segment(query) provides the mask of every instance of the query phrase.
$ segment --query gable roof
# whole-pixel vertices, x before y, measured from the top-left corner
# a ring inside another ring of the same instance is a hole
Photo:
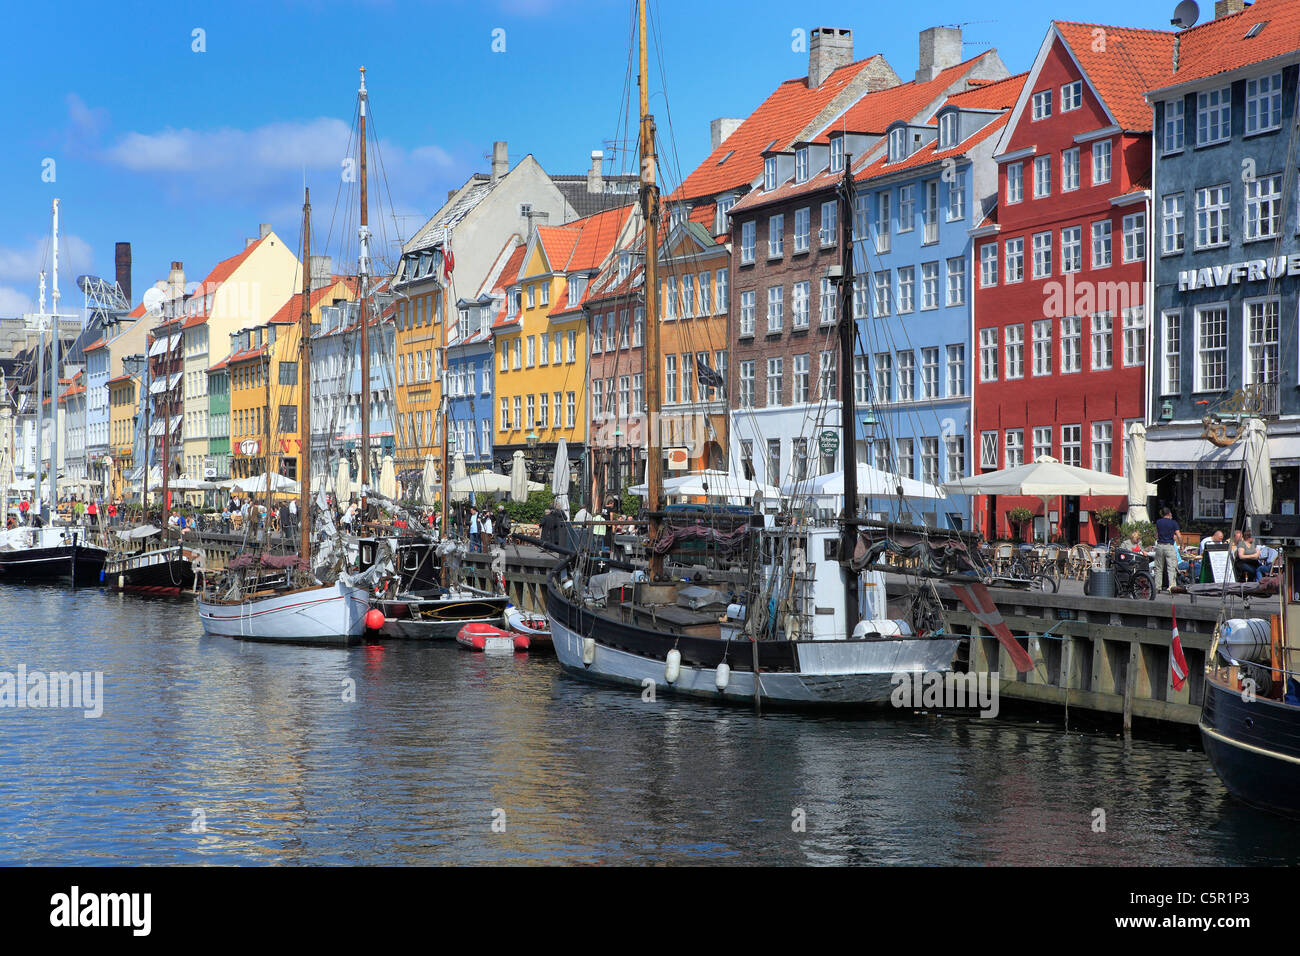
[[[1180,35],[1178,69],[1172,71],[1172,54],[1163,60],[1168,74],[1162,81],[1147,86],[1153,92],[1175,85],[1193,82],[1294,53],[1300,48],[1300,4],[1293,0],[1258,0],[1238,13],[1217,18],[1183,31]],[[1265,23],[1255,36],[1247,38],[1247,33],[1257,23]]]
[[[331,276],[330,281],[311,291],[309,310],[314,310],[328,297],[333,297],[338,286],[343,285],[356,294],[356,277]],[[289,299],[269,320],[269,324],[292,324],[300,321],[302,308],[302,293],[298,292],[292,295]]]
[[[552,273],[568,273],[595,269],[603,262],[617,241],[635,205],[627,205],[603,211],[562,226],[539,226],[536,231],[536,238]]]
[[[1055,21],[1048,37],[1058,36],[1081,70],[1105,108],[1124,130],[1149,131],[1152,127],[1152,111],[1145,99],[1145,90],[1169,83],[1176,34],[1172,32],[1062,21]]]

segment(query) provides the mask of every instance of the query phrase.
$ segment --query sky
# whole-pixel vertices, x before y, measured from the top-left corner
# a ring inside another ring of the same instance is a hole
[[[339,207],[356,206],[355,191],[342,182],[361,66],[365,66],[382,176],[371,158],[370,205],[377,257],[389,257],[474,171],[487,171],[493,140],[507,140],[511,165],[531,152],[549,173],[586,173],[592,149],[606,150],[605,173],[635,172],[634,156],[609,145],[628,140],[627,101],[633,3],[629,0],[234,0],[193,3],[47,1],[5,7],[6,55],[0,61],[0,88],[11,130],[0,159],[0,317],[34,310],[39,269],[49,267],[50,201],[60,198],[60,282],[65,313],[83,303],[73,281],[82,272],[113,277],[115,241],[132,242],[134,299],[179,260],[194,283],[268,222],[289,245],[299,248],[303,183],[313,188],[313,252],[334,255],[336,270],[355,269],[355,211],[349,224]],[[881,52],[904,81],[917,69],[917,33],[932,25],[963,25],[966,57],[995,47],[1011,73],[1029,68],[1052,18],[1166,29],[1176,0],[1059,0],[1043,5],[997,0],[981,4],[940,0],[921,5],[811,0],[653,0],[651,110],[676,149],[660,181],[669,190],[709,153],[709,120],[719,116],[744,117],[782,81],[807,74],[806,32],[816,26],[846,27],[854,31],[854,59]]]

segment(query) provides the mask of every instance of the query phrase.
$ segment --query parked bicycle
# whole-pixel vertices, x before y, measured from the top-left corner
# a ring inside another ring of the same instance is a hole
[[[1157,591],[1154,576],[1151,571],[1151,560],[1147,555],[1125,550],[1112,545],[1110,549],[1110,565],[1114,572],[1116,596],[1142,600],[1154,600]]]

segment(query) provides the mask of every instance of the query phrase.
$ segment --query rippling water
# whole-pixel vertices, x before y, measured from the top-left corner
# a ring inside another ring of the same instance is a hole
[[[1258,813],[1229,799],[1192,736],[1165,741],[1069,732],[1049,721],[895,715],[854,718],[750,713],[692,702],[643,703],[638,693],[587,684],[564,675],[551,656],[485,657],[449,644],[372,646],[338,650],[260,645],[203,637],[192,603],[83,591],[0,586],[0,667],[104,672],[104,716],[88,720],[78,711],[0,709],[0,864],[423,864],[438,863],[1197,864],[1294,862],[1300,855],[1300,826]],[[1106,810],[1106,832],[1093,832],[1094,807]],[[804,833],[792,827],[800,810],[807,820]],[[356,701],[343,700],[351,680]]]

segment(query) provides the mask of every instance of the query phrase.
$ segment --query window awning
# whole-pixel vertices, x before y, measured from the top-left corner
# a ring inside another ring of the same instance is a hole
[[[1219,447],[1202,438],[1162,438],[1149,435],[1146,447],[1147,466],[1149,471],[1154,468],[1179,469],[1240,469],[1243,458],[1244,443],[1239,441],[1228,447]],[[1275,466],[1300,466],[1300,435],[1281,435],[1268,437],[1271,464]]]

